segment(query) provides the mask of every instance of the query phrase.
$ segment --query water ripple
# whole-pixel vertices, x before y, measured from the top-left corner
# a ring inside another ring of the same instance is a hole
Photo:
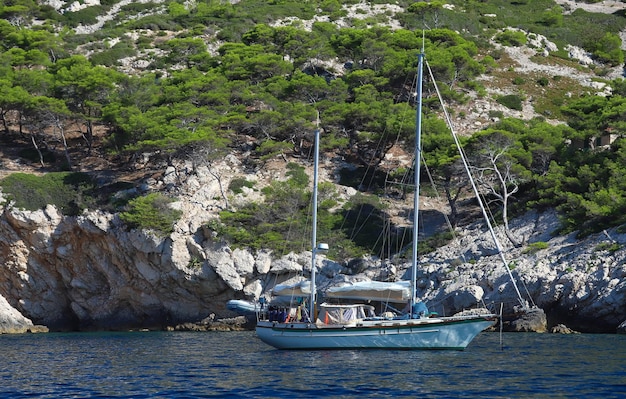
[[[383,398],[603,398],[614,399],[626,397],[626,336],[602,335],[505,334],[506,347],[500,349],[498,334],[482,333],[464,352],[370,350],[322,351],[279,351],[262,344],[252,332],[234,333],[98,333],[1,336],[0,375],[0,397],[7,398],[265,398],[348,398],[352,397]]]

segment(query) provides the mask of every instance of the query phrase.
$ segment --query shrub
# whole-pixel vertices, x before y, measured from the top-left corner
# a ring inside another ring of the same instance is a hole
[[[63,15],[66,24],[72,27],[75,27],[79,25],[89,25],[97,23],[99,16],[105,13],[104,8],[98,5],[84,8],[75,12],[65,12]]]
[[[452,233],[448,232],[444,232],[435,234],[425,239],[420,241],[418,250],[420,254],[429,253],[447,244],[454,238]],[[456,262],[452,261],[451,265]],[[457,258],[458,262],[461,260]],[[457,263],[456,266],[460,266]]]
[[[620,249],[620,244],[616,242],[605,242],[598,244],[595,249],[597,251],[608,251],[612,253],[615,252]]]
[[[56,172],[39,176],[23,173],[13,173],[0,181],[0,185],[10,201],[14,201],[14,205],[19,208],[33,211],[44,208],[49,204],[56,206],[64,215],[77,215],[84,209],[96,202],[92,195],[95,186],[90,177],[84,173],[68,172]]]
[[[488,114],[489,118],[497,118],[502,119],[504,115],[502,111],[490,110],[489,110]]]
[[[589,45],[592,49],[594,56],[598,58],[601,61],[613,66],[619,65],[624,63],[624,53],[621,47],[621,38],[616,34],[609,32],[607,32],[603,37]]]
[[[498,97],[496,100],[499,103],[510,109],[521,111],[523,109],[522,104],[522,98],[518,95],[512,94],[510,95],[506,95]]]
[[[290,143],[268,139],[262,142],[254,151],[259,155],[261,160],[264,161],[268,160],[280,154],[283,154],[293,146]]]
[[[540,242],[535,242],[528,245],[523,252],[528,254],[532,254],[544,249],[548,248],[548,244],[546,242],[538,241]]]
[[[453,258],[449,263],[449,267],[450,265],[451,269],[450,271],[454,270],[460,266],[464,263],[462,259],[460,258]]]
[[[275,181],[262,190],[265,195],[263,203],[249,203],[234,211],[223,211],[219,213],[220,219],[209,222],[208,227],[233,246],[256,249],[265,248],[270,249],[279,255],[293,251],[301,251],[309,247],[311,215],[311,194],[308,190],[309,180],[303,167],[294,163],[290,163],[286,166],[289,179],[285,181]],[[361,226],[353,240],[347,239],[346,232],[355,227],[351,223],[359,212],[355,211],[351,219],[344,222],[342,212],[331,212],[331,209],[337,207],[337,193],[332,183],[320,182],[318,193],[318,237],[321,242],[332,243],[329,255],[334,259],[347,259],[362,255],[365,251],[360,240],[370,233],[368,227]],[[380,232],[380,219],[374,216],[367,217],[376,232],[376,236],[367,241],[370,248]],[[377,203],[378,197],[366,197],[372,202]],[[361,223],[369,213],[363,213]]]
[[[176,30],[180,30],[180,26],[173,21],[168,15],[162,14],[157,15],[148,15],[138,19],[127,22],[127,28],[130,30],[140,30],[142,29],[158,31]]]
[[[152,43],[153,39],[151,37],[145,36],[141,36],[135,41],[135,45],[136,45],[138,49],[147,49],[152,48]]]
[[[91,62],[96,65],[101,65],[109,67],[114,66],[119,64],[119,60],[125,58],[133,56],[137,54],[137,51],[131,47],[125,45],[119,46],[117,45],[112,48],[101,52],[93,54],[90,58]]]
[[[564,18],[560,7],[556,6],[549,10],[543,12],[539,18],[538,22],[546,26],[553,27],[559,27],[563,25]]]
[[[493,56],[491,55],[487,55],[482,59],[481,63],[486,66],[494,68],[497,67],[497,63]]]
[[[527,38],[524,32],[518,31],[507,30],[496,36],[495,40],[503,45],[517,47],[522,46],[527,43]]]
[[[236,194],[239,194],[243,192],[243,187],[252,188],[254,187],[254,182],[246,180],[247,179],[241,178],[236,178],[232,179],[229,185],[229,190]]]
[[[309,178],[305,171],[304,167],[301,166],[293,162],[287,163],[287,170],[286,174],[294,186],[304,188],[309,184]]]
[[[491,55],[494,59],[495,60],[500,60],[506,53],[507,52],[503,49],[502,48],[498,49],[495,49],[491,51]]]
[[[121,213],[120,217],[130,228],[149,229],[166,234],[172,233],[174,223],[179,219],[182,213],[181,211],[171,208],[170,205],[174,200],[160,193],[152,193],[147,195],[130,200],[127,206],[127,210]]]

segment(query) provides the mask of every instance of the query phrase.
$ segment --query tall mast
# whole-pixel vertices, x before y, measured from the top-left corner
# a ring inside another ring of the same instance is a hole
[[[319,115],[318,113],[317,124],[314,135],[315,135],[314,146],[314,174],[313,185],[312,208],[312,231],[311,246],[312,250],[311,269],[311,282],[310,305],[309,315],[311,322],[315,322],[315,316],[316,284],[316,263],[317,241],[316,234],[317,236],[317,203],[318,181],[319,148],[320,135],[319,120]]]
[[[416,130],[414,163],[415,161],[414,172],[414,183],[415,189],[414,193],[413,216],[413,234],[412,257],[411,290],[411,297],[409,313],[413,318],[413,306],[416,302],[417,256],[418,258],[418,237],[419,205],[420,181],[421,139],[422,111],[422,94],[423,72],[424,49],[418,56],[418,62],[416,92]]]

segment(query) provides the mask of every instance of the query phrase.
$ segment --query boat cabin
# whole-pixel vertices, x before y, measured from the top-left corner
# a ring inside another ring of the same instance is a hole
[[[342,325],[354,323],[368,318],[375,317],[374,306],[363,304],[340,305],[324,303],[320,305],[318,315],[316,322],[318,324],[340,324]]]

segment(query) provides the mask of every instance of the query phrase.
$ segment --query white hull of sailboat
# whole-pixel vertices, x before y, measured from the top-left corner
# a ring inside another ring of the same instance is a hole
[[[406,349],[433,350],[442,349],[455,350],[462,350],[482,331],[493,325],[496,319],[494,315],[450,317],[405,320],[388,320],[364,321],[349,325],[333,325],[302,323],[283,323],[264,321],[259,321],[256,328],[257,336],[264,342],[278,349]]]

